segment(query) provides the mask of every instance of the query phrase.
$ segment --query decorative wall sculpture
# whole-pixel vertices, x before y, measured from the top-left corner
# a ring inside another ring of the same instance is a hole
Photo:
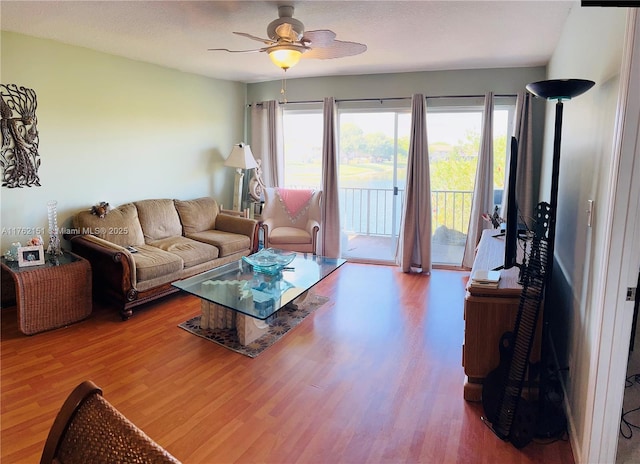
[[[2,140],[0,155],[0,165],[2,169],[2,185],[9,188],[22,187],[41,186],[38,171],[41,161],[38,152],[39,139],[36,114],[37,102],[35,91],[15,84],[0,84],[0,125]]]

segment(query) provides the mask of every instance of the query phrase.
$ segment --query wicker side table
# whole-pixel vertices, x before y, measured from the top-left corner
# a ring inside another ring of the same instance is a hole
[[[65,326],[84,319],[92,313],[92,286],[91,268],[89,262],[78,255],[65,251],[61,256],[57,257],[57,262],[53,262],[48,255],[46,264],[30,267],[19,267],[17,262],[7,261],[2,257],[0,265],[2,273],[7,274],[12,278],[14,283],[19,327],[22,332],[28,335]]]

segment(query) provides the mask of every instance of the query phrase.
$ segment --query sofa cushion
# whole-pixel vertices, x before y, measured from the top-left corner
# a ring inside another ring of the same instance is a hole
[[[136,207],[133,203],[128,203],[112,209],[102,218],[93,214],[88,210],[76,214],[73,219],[73,227],[79,231],[82,235],[93,235],[120,246],[136,246],[144,244],[144,237]]]
[[[217,247],[219,251],[219,257],[224,257],[239,252],[249,250],[251,246],[251,242],[250,238],[244,235],[215,230],[205,230],[205,231],[189,234],[188,237],[195,240],[213,245]]]
[[[269,245],[286,244],[302,244],[311,243],[311,235],[307,232],[305,230],[291,227],[277,227],[270,232],[269,237]]]
[[[156,247],[148,245],[140,245],[135,248],[139,251],[131,254],[135,263],[137,280],[139,282],[149,280],[178,272],[183,269],[183,261],[181,257],[175,254],[168,252]]]
[[[217,202],[212,198],[208,197],[204,197],[193,200],[186,201],[178,200],[174,201],[176,210],[177,210],[180,218],[185,236],[190,234],[212,229],[215,229],[216,218],[219,212],[219,208]]]
[[[182,235],[182,226],[174,204],[173,200],[169,199],[152,199],[139,201],[134,203],[138,210],[138,214],[141,226],[144,234],[145,242],[149,243],[150,241],[163,239],[169,237]]]
[[[188,268],[217,258],[219,254],[218,248],[208,244],[196,241],[186,237],[180,236],[176,236],[148,242],[147,244],[179,256],[184,261],[184,268]]]

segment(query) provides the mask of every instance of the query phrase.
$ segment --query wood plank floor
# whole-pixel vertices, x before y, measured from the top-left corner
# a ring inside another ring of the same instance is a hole
[[[14,307],[2,310],[1,355],[1,463],[38,462],[47,432],[64,399],[78,383],[89,378],[103,388],[105,397],[145,432],[185,463],[403,463],[574,463],[568,441],[545,444],[534,442],[519,450],[497,438],[481,421],[482,405],[464,402],[462,356],[464,282],[469,273],[435,270],[431,276],[403,274],[393,267],[348,263],[315,287],[315,292],[331,299],[257,359],[250,359],[179,329],[177,325],[199,312],[199,299],[179,293],[136,312],[131,320],[122,323],[113,309],[96,304],[91,319],[65,328],[28,337],[18,332]]]

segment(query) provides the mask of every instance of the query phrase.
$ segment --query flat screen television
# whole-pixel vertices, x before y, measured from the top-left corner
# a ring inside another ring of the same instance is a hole
[[[517,197],[516,193],[517,177],[518,142],[515,137],[511,137],[509,172],[507,183],[507,207],[505,217],[506,224],[505,229],[505,242],[504,269],[509,269],[515,266],[520,267],[517,262],[517,244],[519,232],[519,225]]]

